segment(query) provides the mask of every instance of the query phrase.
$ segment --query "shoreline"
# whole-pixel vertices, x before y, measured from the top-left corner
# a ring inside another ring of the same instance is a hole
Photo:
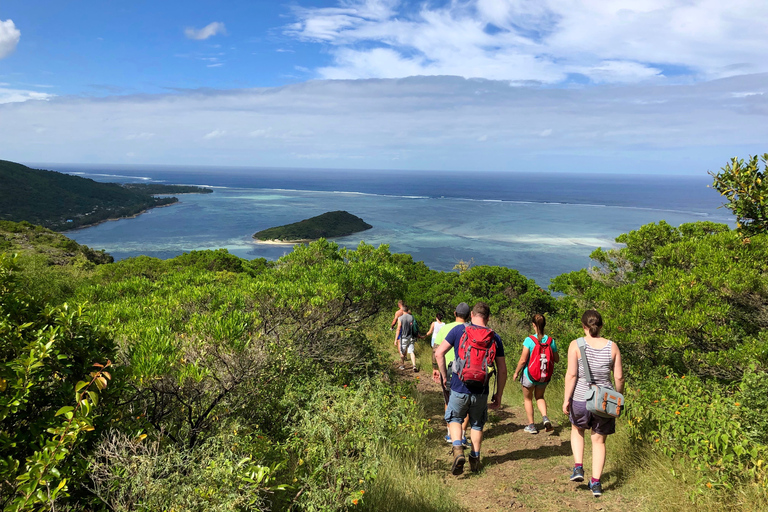
[[[73,232],[78,230],[96,226],[107,222],[116,221],[126,219],[132,219],[137,217],[154,209],[173,206],[181,202],[176,200],[176,202],[163,205],[159,205],[148,208],[131,215],[119,217],[112,217],[101,220],[93,223],[81,225],[70,229],[62,230],[56,232],[61,233]]]
[[[269,240],[265,240],[253,239],[255,243],[259,244],[270,245],[288,245],[292,246],[298,244],[307,244],[317,240],[318,239],[305,239],[284,241],[275,239]]]

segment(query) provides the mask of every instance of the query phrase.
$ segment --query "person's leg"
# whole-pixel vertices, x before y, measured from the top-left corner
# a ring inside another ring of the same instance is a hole
[[[592,432],[591,436],[592,446],[592,476],[593,480],[599,481],[604,467],[606,454],[605,440],[607,436],[605,435]]]
[[[546,389],[546,385],[542,385],[540,386],[534,386],[534,394],[539,412],[540,412],[543,417],[547,417],[547,409],[546,402],[544,398],[544,394]],[[532,419],[532,413],[531,416]]]
[[[574,462],[577,465],[583,465],[584,439],[584,429],[578,427],[572,424],[571,435],[571,446],[573,454]]]
[[[533,406],[532,399],[533,401],[534,389],[523,386],[522,389],[524,401],[524,405],[527,417],[527,424],[530,425],[534,423],[534,417]]]
[[[473,428],[470,431],[470,436],[472,443],[472,451],[478,453],[480,452],[483,438],[483,430],[477,430]]]
[[[410,358],[414,369],[416,369],[417,365],[416,364],[416,359],[414,351],[411,351],[410,354]]]

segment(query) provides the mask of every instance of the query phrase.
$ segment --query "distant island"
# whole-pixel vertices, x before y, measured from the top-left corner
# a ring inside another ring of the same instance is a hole
[[[108,220],[135,216],[151,208],[169,205],[178,202],[177,197],[154,197],[160,195],[191,193],[213,193],[211,189],[197,187],[157,184],[130,184],[102,183],[86,178],[45,170],[33,169],[18,163],[0,160],[0,220],[19,222],[25,221],[57,231],[64,231],[96,224]]]
[[[262,230],[254,234],[253,238],[258,240],[285,243],[292,243],[316,240],[320,238],[329,238],[346,236],[369,229],[373,227],[360,218],[345,211],[334,211],[324,213],[320,215],[294,223]]]

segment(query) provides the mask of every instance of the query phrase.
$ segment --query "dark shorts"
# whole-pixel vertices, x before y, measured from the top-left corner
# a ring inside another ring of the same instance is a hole
[[[600,416],[594,415],[587,410],[585,401],[576,401],[570,400],[570,411],[569,418],[572,425],[582,429],[591,429],[593,433],[604,435],[609,435],[615,433],[615,418],[605,418]]]

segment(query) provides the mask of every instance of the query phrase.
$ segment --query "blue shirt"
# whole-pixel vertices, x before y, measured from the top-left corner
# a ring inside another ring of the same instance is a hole
[[[460,380],[457,372],[454,372],[451,381],[451,391],[464,394],[489,394],[489,386],[485,385],[481,393],[476,390],[470,390],[463,381]],[[445,339],[453,348],[454,352],[454,356],[458,359],[458,349],[461,338],[465,331],[466,324],[460,324],[453,328],[448,334]],[[494,333],[494,341],[496,344],[496,358],[505,356],[503,344],[498,334]]]

